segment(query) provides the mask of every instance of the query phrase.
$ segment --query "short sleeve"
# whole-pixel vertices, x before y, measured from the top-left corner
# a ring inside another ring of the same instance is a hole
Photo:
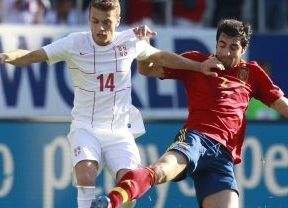
[[[49,64],[53,64],[61,61],[65,61],[67,57],[69,45],[71,46],[69,36],[62,38],[55,41],[47,45],[42,47],[46,53],[48,57],[48,59],[47,63]]]

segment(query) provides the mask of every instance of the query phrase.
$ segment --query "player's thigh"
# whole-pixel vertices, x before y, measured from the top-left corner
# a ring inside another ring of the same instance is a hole
[[[74,167],[81,161],[97,161],[100,167],[101,163],[101,145],[96,137],[92,133],[87,130],[83,129],[75,129],[74,131],[69,133],[68,137],[69,145],[70,143],[71,155],[72,163]],[[82,168],[85,165],[81,165]]]
[[[126,171],[127,173],[127,170],[132,170],[141,167],[141,160],[139,150],[131,133],[126,133],[128,134],[123,134],[113,135],[113,139],[108,139],[106,140],[104,145],[102,145],[103,154],[103,158],[107,168],[112,175],[114,177],[121,178]]]
[[[204,199],[202,203],[202,207],[205,208],[238,208],[239,206],[239,198],[237,193],[233,190],[226,189],[228,190],[223,190],[219,192],[217,192],[206,197]]]

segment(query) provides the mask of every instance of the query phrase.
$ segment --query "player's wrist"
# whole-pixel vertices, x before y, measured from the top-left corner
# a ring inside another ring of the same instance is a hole
[[[197,71],[201,73],[205,74],[205,63],[203,62],[199,62],[198,69]]]
[[[2,53],[0,55],[0,64],[1,64],[5,63],[8,58],[8,56],[6,54]]]

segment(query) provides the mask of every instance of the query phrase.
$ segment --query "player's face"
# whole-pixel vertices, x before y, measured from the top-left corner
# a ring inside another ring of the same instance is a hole
[[[116,10],[107,11],[103,11],[92,7],[90,11],[89,20],[91,30],[93,38],[96,44],[103,46],[110,44],[113,40],[116,27],[118,26],[120,22],[120,18]]]
[[[225,68],[229,68],[237,65],[240,61],[242,56],[245,52],[246,48],[243,48],[240,43],[240,40],[236,37],[231,37],[225,34],[226,33],[221,33],[218,41],[216,47],[216,55],[219,60],[220,61],[221,61]]]

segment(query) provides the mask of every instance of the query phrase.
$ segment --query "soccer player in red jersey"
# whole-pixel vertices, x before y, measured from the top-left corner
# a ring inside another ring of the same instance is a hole
[[[239,208],[239,194],[233,170],[234,165],[241,162],[241,149],[243,145],[246,124],[245,119],[245,112],[252,97],[256,98],[288,118],[288,100],[280,88],[276,86],[260,66],[254,61],[247,62],[242,59],[242,55],[247,50],[252,32],[251,26],[247,23],[232,19],[223,19],[218,25],[216,37],[216,55],[208,55],[193,51],[187,52],[181,55],[192,60],[202,62],[210,58],[216,58],[221,61],[226,69],[222,71],[215,69],[217,76],[206,76],[202,73],[192,71],[178,70],[148,65],[148,63],[139,62],[139,72],[147,76],[179,80],[183,83],[187,93],[189,115],[183,127],[176,136],[175,140],[164,155],[155,163],[145,168],[128,171],[108,195],[94,198],[95,207],[117,207],[125,201],[140,197],[154,185],[170,181],[178,181],[190,176],[194,181],[197,199],[200,208]]]

